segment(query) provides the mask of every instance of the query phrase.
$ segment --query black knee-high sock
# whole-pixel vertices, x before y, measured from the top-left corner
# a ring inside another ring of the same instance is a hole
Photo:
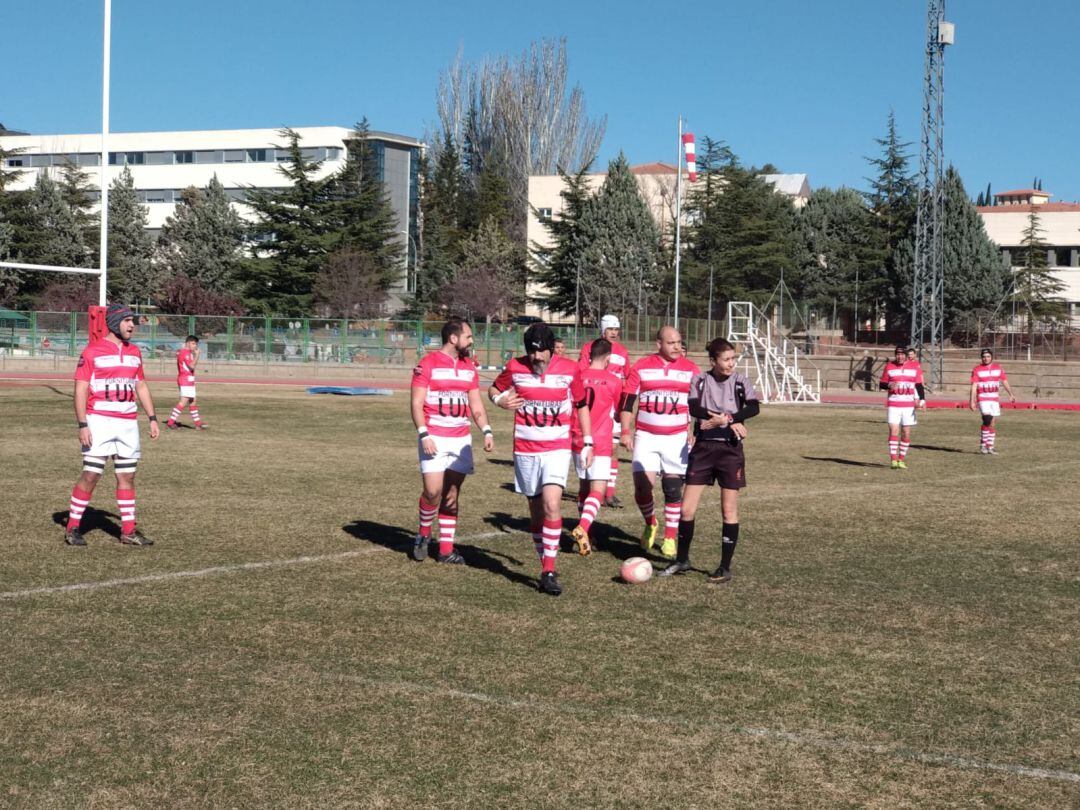
[[[738,541],[739,529],[739,523],[724,523],[722,529],[723,534],[722,541],[721,567],[725,569],[730,569],[733,555]]]
[[[695,521],[693,520],[680,519],[678,529],[678,538],[677,561],[682,562],[689,562],[689,552],[692,542],[694,533]]]

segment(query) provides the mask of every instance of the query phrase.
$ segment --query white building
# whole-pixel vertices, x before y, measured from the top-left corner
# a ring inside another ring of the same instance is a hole
[[[1066,285],[1062,295],[1068,303],[1071,316],[1080,318],[1080,202],[1049,202],[1051,194],[1037,189],[1020,189],[994,194],[997,205],[977,207],[989,238],[998,245],[1006,262],[1015,269],[1023,264],[1025,251],[1021,244],[1032,210],[1037,214],[1040,228],[1044,230],[1040,237],[1048,245],[1047,256],[1048,264],[1054,275]]]
[[[215,174],[242,217],[250,219],[251,213],[243,204],[246,188],[280,188],[287,182],[276,164],[288,158],[285,139],[277,128],[234,130],[114,133],[109,134],[110,181],[123,165],[130,168],[135,187],[148,212],[148,229],[156,235],[180,198],[181,190],[190,186],[205,187]],[[396,216],[396,226],[406,247],[404,260],[409,272],[404,274],[399,291],[412,290],[418,230],[419,159],[423,144],[413,137],[372,131],[369,138]],[[14,190],[32,188],[40,172],[58,173],[65,162],[73,162],[86,170],[91,184],[101,187],[101,134],[36,135],[0,133],[0,144],[5,150],[20,149],[25,151],[7,159],[5,168],[26,170],[10,188]],[[345,158],[345,141],[353,137],[353,129],[340,127],[296,127],[305,158],[323,161],[320,177],[339,170]]]

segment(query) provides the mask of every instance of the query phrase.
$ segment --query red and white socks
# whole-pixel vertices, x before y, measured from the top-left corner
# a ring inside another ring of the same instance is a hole
[[[176,422],[181,416],[184,406],[178,405],[173,407],[167,422],[167,426],[175,426]]]
[[[130,535],[134,533],[136,528],[135,509],[135,491],[132,489],[117,489],[115,494],[120,513],[122,526],[120,531],[125,535]]]
[[[655,514],[655,510],[653,496],[651,492],[643,497],[635,494],[635,500],[643,518],[648,525],[655,525],[657,521]]]
[[[194,424],[198,427],[202,425],[202,421],[200,417],[198,409],[195,403],[192,402],[189,409],[193,420]]]
[[[419,536],[427,538],[431,538],[433,521],[438,511],[438,507],[430,505],[421,497],[418,504]]]
[[[611,459],[610,476],[607,485],[605,495],[606,499],[612,499],[615,495],[619,461],[617,457],[613,452]]]
[[[890,436],[889,441],[889,453],[891,461],[898,461],[900,458],[900,450],[899,452],[900,443],[898,437],[894,437]]]
[[[677,502],[665,503],[665,513],[664,540],[673,540],[677,538],[680,519],[682,502]]]
[[[985,452],[989,452],[993,450],[995,446],[996,434],[996,428],[989,426],[981,428],[981,445]]]
[[[440,557],[444,557],[453,552],[455,532],[456,534],[457,512],[451,513],[439,511],[439,553]]]
[[[556,568],[556,561],[562,529],[562,521],[561,517],[555,520],[544,520],[542,526],[542,556],[541,560],[543,573],[554,573]]]
[[[584,532],[588,533],[592,525],[595,520],[601,506],[601,500],[599,495],[595,492],[590,491],[585,499],[581,514],[581,518],[578,525]]]
[[[72,491],[69,503],[69,514],[67,524],[67,530],[72,531],[79,528],[81,519],[91,499],[91,493],[83,490],[76,484]]]
[[[899,443],[899,460],[903,461],[906,457],[906,455],[910,446],[910,441],[901,440]]]

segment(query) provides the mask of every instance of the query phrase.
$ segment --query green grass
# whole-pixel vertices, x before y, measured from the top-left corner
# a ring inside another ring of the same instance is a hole
[[[978,418],[966,411],[933,411],[919,418],[908,472],[889,471],[882,409],[768,408],[752,423],[735,582],[709,587],[702,572],[632,588],[614,581],[621,558],[635,555],[640,519],[633,509],[600,511],[599,551],[589,559],[560,555],[564,595],[556,600],[535,592],[538,564],[524,528],[525,502],[510,491],[509,421],[496,415],[497,450],[465,485],[458,534],[469,568],[412,563],[403,553],[415,528],[415,439],[403,393],[388,399],[317,397],[272,388],[204,386],[201,410],[212,430],[167,433],[145,447],[137,482],[140,527],[158,542],[148,549],[117,545],[112,483],[104,481],[90,506],[88,549],[65,548],[56,522],[80,468],[67,385],[0,388],[5,437],[0,455],[0,593],[327,554],[327,559],[90,589],[1,598],[4,650],[0,656],[0,806],[220,806],[506,807],[927,806],[1063,807],[1080,805],[1080,697],[1080,594],[1075,497],[1080,480],[1080,420],[1066,412],[1007,412],[1000,422],[999,457],[977,456]],[[694,561],[704,573],[719,559],[719,498],[709,493],[699,517]],[[166,413],[176,389],[155,386],[159,412]],[[622,501],[633,504],[627,463],[619,484]],[[1041,778],[1016,767],[1062,772]]]

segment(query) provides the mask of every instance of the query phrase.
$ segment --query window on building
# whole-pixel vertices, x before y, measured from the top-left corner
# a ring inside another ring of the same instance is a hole
[[[147,165],[172,165],[174,162],[174,153],[161,151],[145,152],[145,161]]]
[[[172,190],[156,189],[154,190],[147,190],[145,193],[145,202],[150,203],[159,203],[172,202]]]
[[[538,208],[537,211],[538,217],[542,220],[552,220],[552,208],[548,207],[544,208]]]
[[[224,150],[224,154],[223,159],[225,163],[230,163],[245,162],[246,155],[244,150]]]
[[[173,154],[175,164],[194,164],[194,151],[180,151]]]
[[[223,162],[223,154],[222,150],[199,150],[194,153],[196,164],[214,164]]]
[[[341,159],[342,148],[336,147],[328,147],[326,150],[326,154],[327,160],[337,160]]]
[[[24,166],[24,158],[9,158],[7,161],[7,166],[12,167],[20,167]]]
[[[78,164],[81,166],[96,166],[100,165],[100,155],[95,153],[82,153],[78,155]]]
[[[324,151],[318,148],[310,147],[301,149],[301,154],[304,159],[308,161],[316,161],[321,160],[320,151]]]
[[[247,158],[248,162],[267,162],[267,149],[249,149],[247,152]]]
[[[30,156],[30,165],[33,167],[47,167],[52,165],[52,155],[36,155]]]

